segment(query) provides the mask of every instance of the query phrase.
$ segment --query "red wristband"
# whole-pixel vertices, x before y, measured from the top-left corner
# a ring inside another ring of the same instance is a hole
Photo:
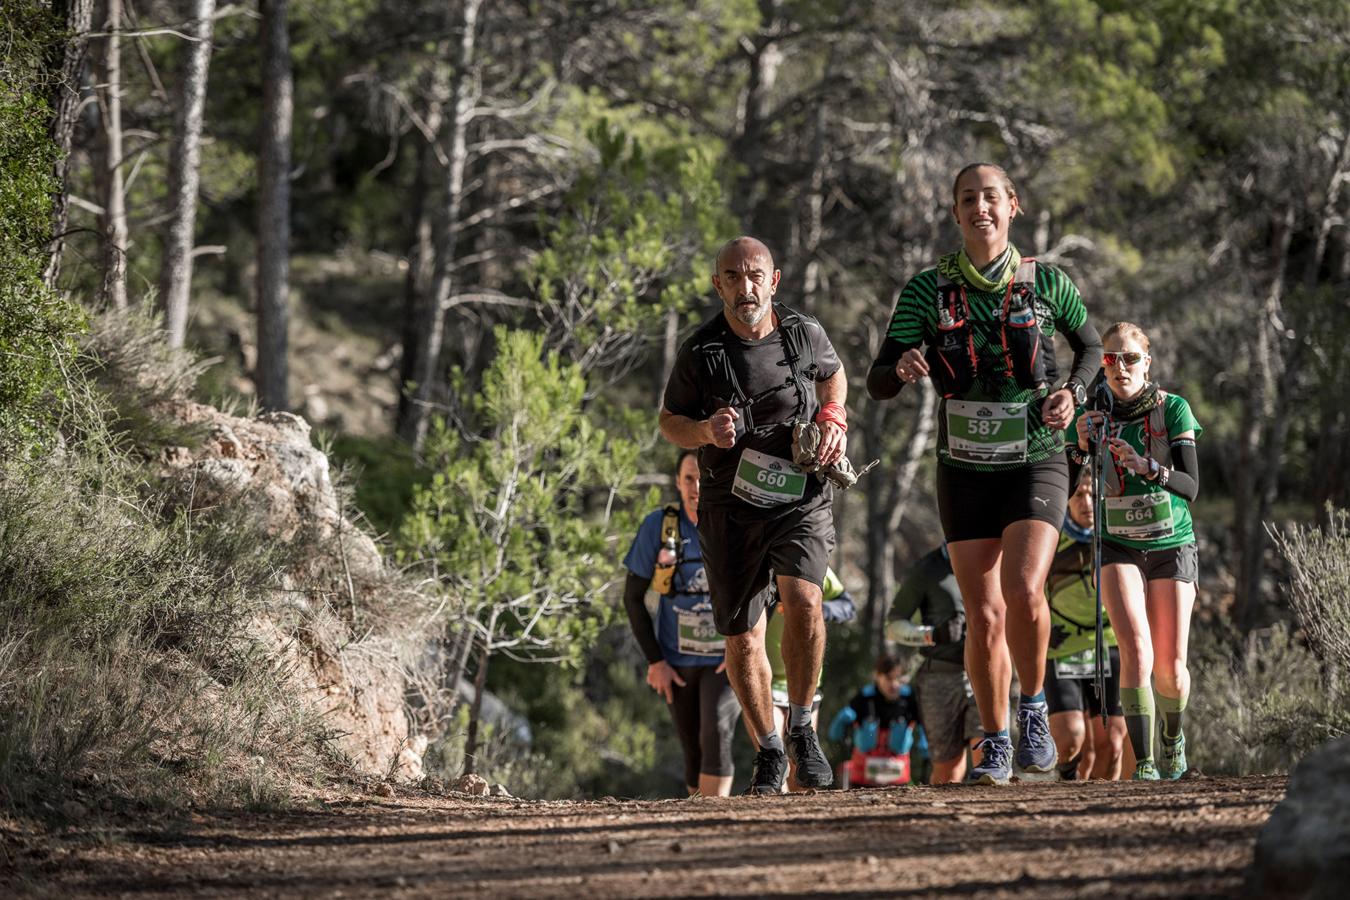
[[[840,427],[843,431],[847,432],[846,412],[845,407],[837,402],[832,401],[823,405],[815,417],[815,423],[832,422]]]

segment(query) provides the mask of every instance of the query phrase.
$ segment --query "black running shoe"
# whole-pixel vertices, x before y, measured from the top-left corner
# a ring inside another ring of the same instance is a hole
[[[833,774],[831,766],[821,748],[815,730],[808,724],[788,732],[788,745],[797,765],[795,775],[797,783],[806,788],[828,788],[833,782]]]
[[[777,795],[781,793],[788,768],[787,753],[771,749],[762,749],[757,752],[754,760],[751,783],[749,787],[744,791],[744,795]]]

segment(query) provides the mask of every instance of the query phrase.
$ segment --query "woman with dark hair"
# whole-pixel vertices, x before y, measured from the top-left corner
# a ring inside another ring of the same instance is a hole
[[[1198,578],[1198,558],[1189,505],[1199,495],[1196,439],[1203,431],[1185,398],[1162,390],[1149,378],[1151,362],[1149,337],[1136,325],[1122,321],[1111,326],[1104,338],[1104,382],[1111,393],[1077,418],[1075,460],[1087,462],[1092,441],[1105,441],[1103,512],[1102,595],[1119,644],[1121,706],[1136,761],[1134,780],[1179,779],[1187,769],[1182,719],[1189,695],[1190,678],[1186,663],[1190,623]],[[1155,709],[1161,719],[1159,753],[1155,764],[1153,732]]]
[[[1100,343],[1075,285],[1060,268],[1022,256],[1009,239],[1009,227],[1021,208],[1017,190],[1003,168],[984,162],[963,167],[954,181],[952,214],[961,231],[962,247],[910,279],[900,294],[885,340],[868,375],[868,391],[875,400],[894,398],[904,386],[931,377],[941,397],[936,494],[952,565],[964,601],[967,625],[965,662],[982,720],[981,763],[970,771],[973,781],[1005,785],[1013,774],[1014,754],[1009,734],[1008,696],[1014,664],[1023,690],[1018,709],[1019,739],[1015,762],[1024,775],[1054,777],[1056,752],[1048,727],[1043,685],[1050,626],[1044,587],[1070,490],[1062,436],[1099,365]],[[1057,368],[1053,338],[1062,333],[1075,353],[1071,372],[1062,381]]]
[[[696,450],[684,450],[677,459],[676,480],[680,502],[654,511],[645,518],[623,562],[629,571],[625,584],[624,604],[633,632],[648,662],[647,683],[667,702],[684,752],[686,786],[689,794],[729,796],[733,776],[732,739],[740,707],[725,671],[724,640],[715,628],[697,528],[700,481]],[[653,603],[646,602],[649,589],[657,595]]]

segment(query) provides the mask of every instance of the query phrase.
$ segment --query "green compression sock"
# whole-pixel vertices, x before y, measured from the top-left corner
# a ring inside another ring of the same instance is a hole
[[[1153,756],[1153,728],[1154,716],[1153,693],[1150,687],[1132,688],[1121,687],[1120,692],[1121,704],[1129,737],[1137,762],[1151,760]]]
[[[1183,715],[1188,699],[1188,694],[1178,698],[1169,697],[1155,691],[1154,695],[1156,706],[1161,718],[1161,739],[1169,743],[1175,742],[1181,736]]]

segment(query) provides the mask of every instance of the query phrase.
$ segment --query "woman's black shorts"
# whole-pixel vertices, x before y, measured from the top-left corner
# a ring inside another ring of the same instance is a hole
[[[1030,519],[1046,521],[1057,530],[1062,527],[1069,491],[1068,462],[1061,453],[1045,460],[1005,470],[985,472],[965,469],[938,462],[936,490],[941,521],[946,541],[950,543],[967,540],[1001,538],[1004,530],[1014,522]]]
[[[1102,542],[1102,562],[1103,566],[1111,564],[1132,565],[1139,569],[1145,581],[1165,579],[1194,584],[1198,582],[1198,558],[1197,545],[1192,543],[1164,549],[1144,550],[1113,543],[1109,539]]]

